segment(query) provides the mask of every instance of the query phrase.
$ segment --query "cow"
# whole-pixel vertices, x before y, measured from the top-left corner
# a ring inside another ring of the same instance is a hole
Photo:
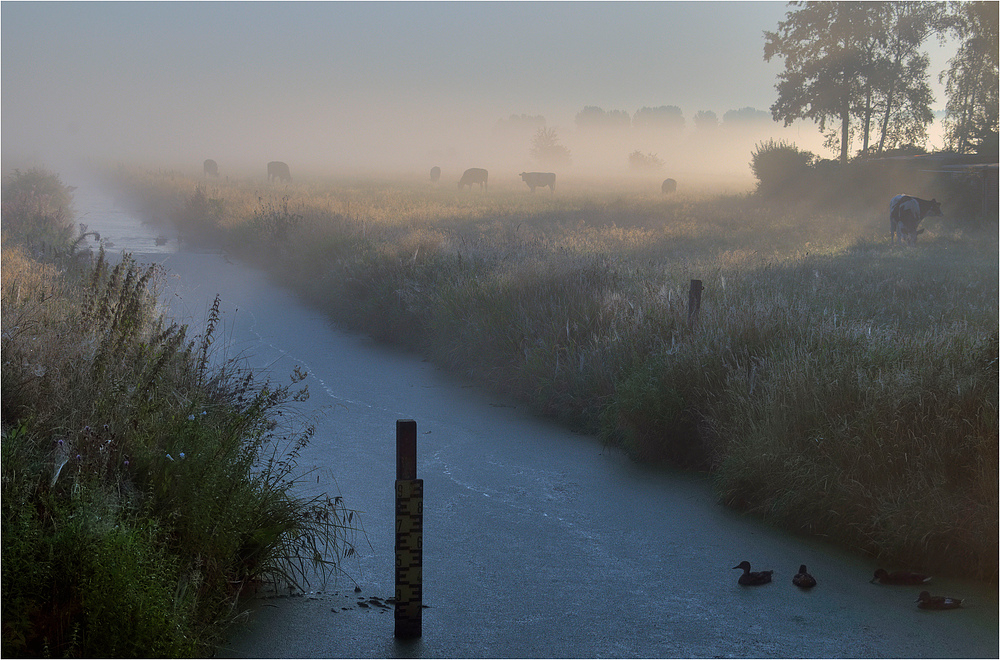
[[[519,175],[529,187],[533,194],[536,187],[550,187],[550,191],[554,193],[554,188],[556,177],[555,173],[529,172],[523,172]]]
[[[661,191],[663,194],[667,194],[676,192],[676,188],[677,184],[675,180],[671,178],[666,178],[662,183],[661,187]]]
[[[898,232],[901,244],[915,245],[918,234],[923,233],[924,229],[918,229],[918,224],[927,216],[942,216],[940,205],[935,199],[927,200],[903,194],[894,196],[890,202],[890,228],[891,244],[895,245],[895,237]]]
[[[204,176],[213,176],[218,177],[219,175],[217,162],[212,159],[206,159],[203,164]]]
[[[272,161],[267,164],[268,181],[279,179],[289,182],[292,180],[289,168],[286,163],[278,161]]]
[[[441,169],[437,166],[433,166],[430,172],[430,178],[432,182],[438,182],[440,178],[441,174]]]
[[[488,171],[480,168],[470,168],[465,171],[461,179],[458,183],[459,190],[467,184],[471,189],[473,184],[479,184],[481,189],[488,191]]]

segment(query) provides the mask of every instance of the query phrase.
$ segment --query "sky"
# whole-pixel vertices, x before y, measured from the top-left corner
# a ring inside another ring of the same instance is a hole
[[[633,114],[642,107],[679,106],[689,127],[697,111],[713,111],[721,121],[727,111],[748,107],[769,111],[782,62],[763,62],[764,30],[774,30],[790,8],[781,2],[23,2],[0,2],[0,114],[4,167],[20,158],[53,159],[69,155],[153,161],[169,166],[213,158],[224,164],[251,166],[270,159],[318,166],[412,168],[437,160],[486,164],[501,151],[507,159],[526,161],[530,144],[499,144],[493,127],[511,115],[542,115],[581,162],[585,151],[574,139],[576,113],[589,105]],[[777,135],[819,153],[821,146],[813,124],[801,122]],[[683,145],[629,143],[620,148],[654,152],[678,161]],[[929,43],[937,109],[945,102],[936,77],[949,55]],[[734,156],[745,170],[750,153]]]

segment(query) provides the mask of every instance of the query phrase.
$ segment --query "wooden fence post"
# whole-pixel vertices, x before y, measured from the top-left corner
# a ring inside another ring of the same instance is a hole
[[[696,322],[700,307],[701,295],[703,288],[702,280],[692,279],[690,282],[688,310],[688,323],[689,329],[693,329]]]

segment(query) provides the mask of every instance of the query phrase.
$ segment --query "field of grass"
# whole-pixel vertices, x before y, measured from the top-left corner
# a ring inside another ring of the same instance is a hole
[[[623,448],[640,460],[711,470],[721,501],[787,528],[828,538],[887,563],[995,581],[998,563],[998,257],[997,219],[949,217],[930,218],[916,248],[889,247],[886,208],[818,209],[807,204],[766,203],[750,195],[691,190],[664,197],[652,181],[623,181],[617,184],[560,183],[554,194],[499,181],[485,193],[417,180],[308,180],[278,185],[256,180],[208,180],[175,172],[119,169],[108,174],[116,187],[152,219],[173,224],[185,240],[210,242],[263,267],[345,327],[412,348],[441,365],[517,397],[536,410]],[[688,289],[693,278],[704,282],[700,313],[692,327],[688,322]]]
[[[306,393],[296,384],[261,383],[237,360],[215,360],[216,318],[198,338],[157,314],[156,288],[160,272],[126,258],[116,266],[76,250],[83,237],[72,221],[70,192],[54,174],[33,170],[13,173],[4,178],[2,217],[2,530],[3,656],[8,657],[210,657],[239,610],[236,603],[242,591],[269,578],[295,584],[337,568],[337,558],[350,551],[353,533],[343,501],[323,494],[304,496],[295,485],[306,477],[296,466],[297,454],[310,439],[312,430],[278,422]]]

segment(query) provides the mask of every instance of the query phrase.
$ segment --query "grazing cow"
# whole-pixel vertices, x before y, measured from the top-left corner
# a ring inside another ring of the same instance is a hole
[[[440,167],[436,166],[431,168],[430,174],[430,178],[432,182],[438,182],[441,175],[441,171]]]
[[[936,199],[928,200],[901,194],[892,198],[890,205],[890,228],[891,244],[895,244],[895,237],[898,232],[901,244],[915,245],[918,234],[923,233],[924,229],[918,229],[918,224],[927,216],[942,216],[940,204]]]
[[[204,175],[209,176],[213,176],[218,177],[219,175],[217,162],[212,159],[206,159],[203,164]]]
[[[551,192],[554,192],[554,188],[556,177],[555,173],[527,172],[523,172],[519,175],[525,183],[530,187],[532,193],[534,193],[536,187],[550,187]]]
[[[676,192],[676,188],[677,184],[675,180],[671,178],[666,178],[663,182],[661,186],[661,190],[663,194],[667,194]]]
[[[460,189],[467,185],[471,188],[473,184],[479,184],[482,189],[488,190],[488,171],[480,168],[470,168],[465,171],[461,179],[458,183],[458,188]]]
[[[276,179],[280,179],[289,182],[292,180],[289,168],[286,163],[278,161],[272,161],[267,164],[268,180],[271,181]]]

